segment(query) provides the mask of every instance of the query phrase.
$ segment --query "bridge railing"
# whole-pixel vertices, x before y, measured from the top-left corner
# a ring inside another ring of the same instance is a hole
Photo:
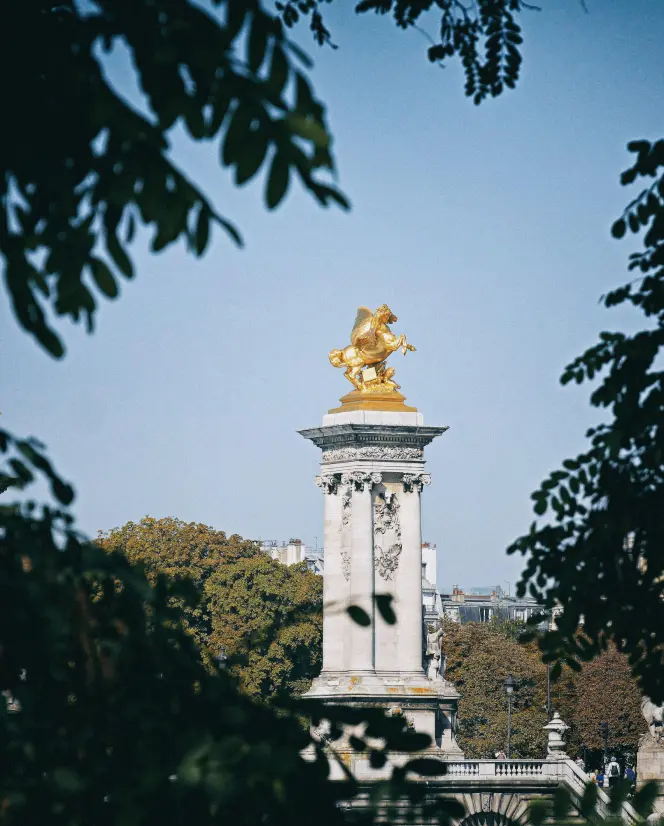
[[[460,779],[479,780],[501,780],[508,784],[531,779],[537,782],[551,781],[566,786],[577,798],[581,797],[590,778],[572,760],[506,760],[470,760],[446,761],[446,774],[440,779],[442,783]],[[630,826],[643,822],[629,803],[622,803],[622,821]],[[597,809],[602,818],[608,817],[610,799],[601,787],[598,791]]]
[[[558,778],[558,773],[551,770],[553,761],[537,760],[465,760],[461,761],[445,761],[447,777],[474,777],[480,779],[515,777],[542,777],[551,776],[553,780]]]

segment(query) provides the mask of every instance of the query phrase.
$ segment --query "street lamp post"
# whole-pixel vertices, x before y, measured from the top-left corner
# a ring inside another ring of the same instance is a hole
[[[605,773],[608,763],[608,746],[609,730],[609,726],[608,722],[601,722],[599,725],[600,729],[601,729],[604,742],[604,765],[603,770]]]
[[[511,724],[512,696],[516,685],[516,681],[510,673],[505,679],[503,684],[508,700],[508,713],[507,736],[507,759],[510,759],[511,755]]]

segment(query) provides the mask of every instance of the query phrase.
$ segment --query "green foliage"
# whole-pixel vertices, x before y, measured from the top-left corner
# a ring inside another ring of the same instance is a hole
[[[197,641],[209,666],[214,667],[216,657],[222,649],[228,658],[228,666],[246,693],[256,698],[274,701],[281,697],[292,697],[303,693],[320,669],[322,640],[322,579],[309,572],[304,565],[287,566],[279,564],[259,549],[256,543],[223,533],[207,526],[168,518],[157,520],[147,516],[139,523],[129,523],[100,536],[98,541],[105,550],[122,554],[132,563],[144,566],[148,578],[155,583],[161,574],[172,580],[189,582],[195,587],[196,598],[188,603],[180,602],[187,628]]]
[[[630,143],[628,149],[637,156],[633,165],[622,174],[621,183],[628,185],[643,177],[655,180],[631,202],[611,230],[616,237],[644,231],[644,250],[630,255],[629,268],[641,272],[635,280],[610,292],[604,299],[606,307],[628,304],[642,313],[643,328],[633,333],[603,332],[598,343],[566,367],[561,382],[581,382],[602,378],[590,397],[592,405],[609,410],[610,420],[588,431],[589,449],[554,472],[533,495],[535,513],[540,517],[550,512],[549,524],[532,523],[531,529],[508,549],[508,553],[520,552],[529,558],[517,591],[529,593],[550,608],[557,604],[565,607],[555,629],[544,635],[540,645],[546,658],[573,665],[596,656],[613,641],[618,649],[625,652],[642,690],[659,703],[664,701],[664,520],[664,373],[661,362],[664,344],[664,139],[653,143],[643,140]],[[583,616],[583,635],[576,634]]]
[[[324,107],[315,97],[306,74],[310,61],[284,37],[279,20],[267,13],[256,0],[214,0],[215,11],[186,0],[156,3],[151,0],[102,0],[96,3],[21,1],[3,29],[0,68],[3,77],[13,77],[3,100],[3,151],[0,157],[0,253],[7,287],[18,322],[55,358],[64,355],[64,347],[50,316],[69,316],[75,323],[84,318],[91,333],[99,297],[116,298],[121,281],[135,277],[129,249],[138,223],[153,228],[151,248],[157,253],[180,239],[198,256],[206,252],[213,224],[222,228],[238,245],[242,241],[236,228],[170,158],[170,131],[181,123],[192,140],[218,144],[222,164],[232,170],[237,186],[249,182],[264,165],[269,168],[265,198],[270,210],[281,204],[293,177],[322,205],[349,206],[343,194],[320,179],[320,173],[334,171]],[[143,112],[136,111],[106,79],[103,54],[121,45],[129,48],[141,93]],[[48,151],[43,150],[44,135],[48,135]]]
[[[516,16],[524,8],[531,10],[537,8],[521,0],[479,0],[471,5],[458,0],[359,0],[354,7],[357,13],[374,12],[380,15],[392,14],[396,25],[403,29],[418,27],[422,17],[431,12],[440,15],[438,23],[438,41],[433,41],[427,52],[430,62],[443,66],[445,60],[456,56],[460,60],[465,78],[465,94],[478,104],[489,96],[497,97],[506,88],[515,89],[522,60],[519,48],[523,40]],[[285,25],[292,28],[303,15],[310,15],[310,27],[317,43],[330,45],[335,48],[321,12],[322,0],[277,0],[276,7]]]

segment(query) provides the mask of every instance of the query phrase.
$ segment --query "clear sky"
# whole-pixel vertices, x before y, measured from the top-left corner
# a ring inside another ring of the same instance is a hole
[[[430,66],[422,34],[397,30],[389,18],[355,17],[341,2],[325,8],[339,50],[317,49],[303,27],[297,38],[315,58],[315,89],[328,105],[342,187],[354,202],[351,214],[323,210],[296,188],[274,215],[263,210],[262,184],[236,191],[218,165],[216,148],[178,146],[179,156],[223,212],[240,224],[247,247],[238,252],[220,232],[200,262],[176,248],[154,257],[135,244],[138,278],[123,286],[120,300],[103,303],[94,337],[67,328],[68,357],[56,364],[18,330],[2,295],[2,426],[44,439],[57,466],[77,487],[76,513],[81,527],[91,534],[149,515],[199,521],[249,538],[322,540],[322,499],[314,483],[319,452],[295,430],[316,425],[350,385],[326,360],[329,349],[346,345],[357,306],[389,303],[418,352],[393,358],[403,391],[430,424],[451,426],[426,452],[433,483],[423,494],[423,535],[439,547],[439,586],[499,584],[517,580],[522,562],[505,557],[504,549],[532,521],[529,494],[558,462],[582,448],[584,431],[595,418],[585,389],[561,389],[557,379],[565,364],[594,341],[598,332],[630,319],[597,306],[600,294],[627,279],[626,261],[634,243],[611,241],[608,228],[632,195],[618,185],[629,139],[662,136],[664,9],[663,0],[587,0],[588,14],[577,0],[542,0],[543,11],[522,14],[525,26],[524,67],[518,89],[477,108],[463,96],[459,69]]]

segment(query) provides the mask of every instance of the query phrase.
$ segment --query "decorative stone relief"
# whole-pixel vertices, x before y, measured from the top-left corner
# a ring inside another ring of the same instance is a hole
[[[350,552],[346,549],[342,549],[341,554],[341,565],[342,573],[346,581],[350,581]]]
[[[398,567],[398,562],[402,547],[401,543],[394,543],[384,550],[380,545],[375,545],[374,567],[383,580],[391,580]]]
[[[374,504],[374,532],[378,534],[385,534],[392,529],[400,539],[401,533],[399,515],[399,503],[395,493],[386,492],[377,494]]]
[[[442,650],[442,640],[444,633],[441,628],[436,629],[431,624],[427,629],[426,639],[425,668],[429,681],[437,681],[444,680],[445,656]]]
[[[324,744],[330,741],[331,725],[330,720],[324,719],[316,726],[311,726],[310,733],[313,739],[318,742]]]
[[[430,474],[426,474],[404,474],[402,478],[402,482],[405,492],[422,492],[423,486],[431,484],[431,478]]]
[[[332,494],[337,492],[338,482],[337,478],[333,475],[320,475],[315,477],[315,484],[322,489],[324,494]]]
[[[398,567],[399,557],[402,550],[399,514],[399,502],[395,493],[386,492],[377,494],[374,503],[374,567],[383,580],[391,580]]]
[[[342,492],[341,503],[341,518],[339,528],[340,533],[350,524],[352,513],[352,486],[346,486]],[[342,573],[346,581],[350,581],[350,551],[342,545],[341,554],[341,567]]]
[[[341,448],[331,449],[324,451],[322,457],[322,463],[329,463],[362,459],[385,460],[423,460],[423,449],[410,447],[388,446],[376,446],[354,447],[350,446]]]
[[[352,488],[349,486],[344,488],[341,501],[341,528],[345,527],[350,523],[352,512]]]
[[[349,485],[356,490],[360,491],[364,491],[366,485],[370,491],[374,484],[379,484],[382,480],[382,474],[376,472],[372,473],[365,473],[361,471],[354,471],[342,475],[341,482],[344,485]]]
[[[664,748],[664,706],[654,704],[649,697],[644,696],[641,702],[641,710],[644,718],[648,725],[649,732],[654,742]]]

